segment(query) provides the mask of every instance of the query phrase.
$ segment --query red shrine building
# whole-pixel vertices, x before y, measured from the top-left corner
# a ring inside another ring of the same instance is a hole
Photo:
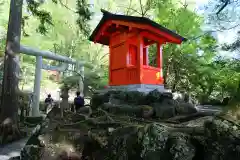
[[[109,84],[110,88],[126,88],[132,90],[148,90],[157,89],[161,90],[164,89],[164,82],[162,70],[162,53],[162,46],[167,43],[170,43],[180,44],[187,39],[162,26],[147,18],[130,16],[120,15],[113,14],[102,9],[103,14],[102,18],[90,37],[90,41],[93,41],[94,43],[98,43],[109,46],[109,51],[110,55],[109,60]],[[154,46],[156,51],[155,60],[150,66],[149,57],[149,52],[150,46]]]

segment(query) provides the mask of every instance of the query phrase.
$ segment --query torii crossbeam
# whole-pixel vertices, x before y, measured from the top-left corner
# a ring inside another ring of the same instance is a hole
[[[36,117],[40,115],[39,110],[40,93],[41,77],[41,69],[52,70],[56,70],[60,69],[64,70],[64,69],[62,66],[61,69],[56,67],[57,66],[47,66],[42,64],[42,59],[44,58],[52,60],[54,60],[62,62],[69,64],[73,64],[77,66],[78,69],[79,67],[81,77],[79,83],[79,88],[82,95],[83,95],[83,86],[84,70],[84,66],[85,62],[83,62],[77,61],[68,57],[59,55],[55,53],[48,51],[44,51],[26,46],[20,45],[20,50],[19,52],[27,55],[36,56],[36,65],[35,72],[34,91],[34,95],[32,109],[32,116]],[[67,65],[66,67],[65,69],[67,69]]]

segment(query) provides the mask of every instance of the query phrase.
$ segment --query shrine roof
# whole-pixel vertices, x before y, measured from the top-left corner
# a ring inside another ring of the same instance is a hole
[[[94,30],[91,35],[89,39],[91,41],[99,43],[106,45],[110,44],[109,43],[109,40],[96,41],[95,38],[98,34],[101,29],[107,21],[115,20],[119,21],[136,23],[137,24],[147,25],[152,27],[164,33],[168,34],[168,35],[177,39],[182,42],[182,41],[186,41],[187,39],[172,31],[153,21],[148,18],[144,17],[130,16],[125,15],[121,15],[113,14],[109,12],[102,9],[101,10],[102,14],[103,12],[103,16],[99,23]],[[106,40],[106,37],[105,38]]]

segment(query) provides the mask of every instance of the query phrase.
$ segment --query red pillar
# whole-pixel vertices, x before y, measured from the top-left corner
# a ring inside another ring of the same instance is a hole
[[[159,42],[157,45],[157,66],[160,70],[160,77],[162,80],[163,76],[162,63],[162,46]]]
[[[149,56],[148,47],[146,47],[146,65],[149,65]]]
[[[112,56],[111,55],[112,49],[110,45],[109,50],[109,80],[108,85],[111,85],[112,83],[112,73],[111,75],[112,69],[111,71],[112,68],[112,64],[111,66],[112,60]]]
[[[137,68],[139,71],[139,73],[140,81],[138,82],[142,83],[142,79],[143,75],[142,71],[143,61],[143,44],[142,37],[140,34],[138,37],[138,46],[137,61]]]
[[[162,61],[163,61],[162,56],[162,45],[159,46],[160,54],[160,77],[163,78],[163,71],[162,64],[163,66]]]
[[[144,47],[143,50],[143,65],[144,65],[148,66],[149,64],[148,51],[148,47]]]

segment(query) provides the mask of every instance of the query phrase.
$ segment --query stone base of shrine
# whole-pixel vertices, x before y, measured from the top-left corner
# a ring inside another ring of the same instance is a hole
[[[137,91],[147,93],[156,89],[160,92],[167,92],[169,91],[165,90],[164,85],[158,85],[142,84],[133,84],[131,85],[112,86],[107,86],[109,87],[105,90],[116,90],[131,91]]]

